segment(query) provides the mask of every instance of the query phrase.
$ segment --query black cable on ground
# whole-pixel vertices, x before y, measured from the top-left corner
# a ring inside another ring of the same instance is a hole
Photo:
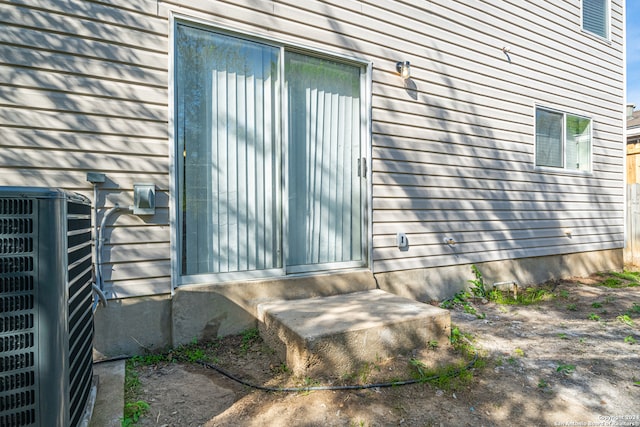
[[[264,391],[275,392],[295,392],[318,391],[358,390],[377,388],[384,388],[428,382],[439,378],[450,377],[457,377],[462,371],[472,369],[478,358],[478,354],[476,350],[473,359],[464,367],[452,373],[415,379],[388,382],[371,384],[359,385],[327,386],[291,387],[271,387],[252,384],[240,378],[220,367],[211,363],[199,360],[198,363],[207,368],[212,369],[232,380],[248,387]]]

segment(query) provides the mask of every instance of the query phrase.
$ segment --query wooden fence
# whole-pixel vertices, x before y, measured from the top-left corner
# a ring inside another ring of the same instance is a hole
[[[640,266],[640,184],[627,184],[627,190],[626,237],[624,252],[624,258],[625,264],[631,264]]]

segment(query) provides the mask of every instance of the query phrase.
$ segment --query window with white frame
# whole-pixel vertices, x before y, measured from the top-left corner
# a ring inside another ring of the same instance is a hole
[[[363,266],[366,262],[364,213],[366,189],[361,164],[366,123],[363,119],[363,82],[366,68],[361,64],[289,49],[276,43],[246,38],[185,23],[175,23],[175,54],[176,162],[178,197],[178,235],[181,275],[224,274],[237,276],[249,272],[280,274],[294,272]]]
[[[583,29],[606,39],[608,38],[609,28],[609,0],[582,0],[582,25]]]
[[[591,150],[592,144],[591,119],[550,109],[536,107],[535,138],[535,160],[537,166],[550,167],[589,171],[591,170]]]

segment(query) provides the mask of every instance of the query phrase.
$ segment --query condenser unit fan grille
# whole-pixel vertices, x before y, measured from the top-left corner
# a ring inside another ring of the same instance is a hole
[[[33,225],[37,219],[33,199],[0,199],[0,354],[0,414],[0,426],[25,426],[38,424],[37,413],[38,399],[36,370],[38,355],[36,346],[38,335],[36,320],[36,308],[37,290],[34,285],[35,265],[34,242],[37,237]]]

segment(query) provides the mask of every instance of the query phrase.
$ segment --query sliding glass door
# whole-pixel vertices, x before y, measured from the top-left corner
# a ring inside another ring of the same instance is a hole
[[[251,273],[254,277],[269,272],[273,274],[364,265],[363,180],[360,168],[362,141],[361,67],[327,59],[289,51],[283,47],[237,37],[194,26],[176,24],[175,76],[178,212],[181,276]]]
[[[361,158],[360,87],[360,69],[354,66],[297,53],[286,53],[285,72],[287,88],[288,114],[288,204],[289,213],[287,266],[308,266],[314,264],[328,264],[363,260],[363,255],[361,214],[362,210],[361,171],[358,166]]]

